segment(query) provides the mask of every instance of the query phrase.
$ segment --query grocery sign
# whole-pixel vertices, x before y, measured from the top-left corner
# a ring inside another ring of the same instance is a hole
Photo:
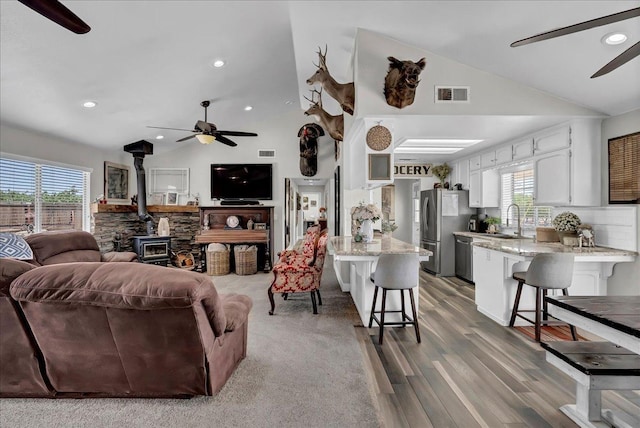
[[[432,164],[394,164],[394,178],[403,178],[426,177],[431,177],[432,175],[431,170]]]

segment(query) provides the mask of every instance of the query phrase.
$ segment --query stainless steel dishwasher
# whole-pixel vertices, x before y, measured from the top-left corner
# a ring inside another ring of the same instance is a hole
[[[473,253],[471,243],[473,242],[473,238],[464,236],[456,235],[455,238],[455,275],[460,278],[472,283],[473,283]]]

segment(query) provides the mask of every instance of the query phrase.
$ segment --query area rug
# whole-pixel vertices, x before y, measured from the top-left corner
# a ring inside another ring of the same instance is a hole
[[[571,332],[568,326],[562,325],[564,326],[541,326],[541,342],[558,341],[568,341],[572,340]],[[535,340],[535,330],[534,326],[516,326],[515,329],[532,340]],[[577,334],[578,340],[583,341],[589,340],[578,333]]]
[[[354,326],[359,319],[349,294],[341,292],[329,259],[325,263],[321,289],[323,305],[318,307],[318,315],[312,315],[310,295],[290,295],[286,301],[276,294],[276,315],[268,316],[267,287],[273,277],[271,273],[242,276],[232,274],[221,277],[211,277],[220,293],[234,292],[250,295],[254,303],[249,322],[248,355],[216,397],[199,397],[185,400],[167,399],[0,399],[0,426],[5,427],[289,427],[374,427],[380,426],[372,396],[372,388],[364,369],[363,355],[356,338]]]

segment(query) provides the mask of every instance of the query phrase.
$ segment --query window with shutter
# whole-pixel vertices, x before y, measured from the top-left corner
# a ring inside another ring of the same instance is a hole
[[[636,204],[640,203],[640,133],[635,133],[630,135],[609,140],[609,203],[614,204]]]
[[[89,189],[90,172],[83,170],[28,161],[5,158],[0,158],[0,231],[10,232],[29,231],[37,232],[47,230],[90,230]]]
[[[517,204],[520,209],[520,214],[523,230],[528,229],[533,230],[539,226],[547,226],[551,225],[551,207],[538,206],[534,206],[533,202],[534,188],[534,169],[523,169],[509,172],[503,172],[501,175],[501,205],[500,203],[502,225],[506,226],[517,227],[517,211],[514,207],[508,210],[509,205],[513,203]]]

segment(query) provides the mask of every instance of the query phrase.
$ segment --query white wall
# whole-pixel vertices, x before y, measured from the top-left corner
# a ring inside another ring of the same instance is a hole
[[[602,124],[602,146],[601,159],[602,165],[601,169],[602,173],[602,206],[608,205],[608,139],[626,135],[640,131],[640,109],[625,114],[605,119]],[[609,294],[618,295],[640,295],[640,256],[637,256],[635,262],[631,263],[620,263],[614,266],[613,276],[608,279],[608,290]],[[637,225],[640,226],[640,208],[638,212]]]

